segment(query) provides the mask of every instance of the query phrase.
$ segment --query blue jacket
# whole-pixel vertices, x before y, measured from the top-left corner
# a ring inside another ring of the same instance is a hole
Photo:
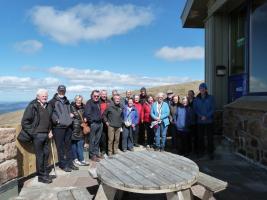
[[[163,122],[164,126],[168,126],[170,124],[169,119],[170,112],[169,105],[165,102],[163,102],[161,110],[161,116],[160,118]],[[150,114],[152,118],[152,120],[156,120],[156,119],[159,115],[158,111],[157,110],[157,102],[154,102],[152,105]]]
[[[131,123],[135,125],[138,124],[139,120],[138,113],[135,107],[133,106],[131,110],[131,113],[129,114],[128,106],[125,106],[123,109],[123,121],[126,122],[127,120],[127,116],[131,121]]]
[[[188,106],[184,107],[185,106],[178,106],[175,115],[174,120],[177,130],[184,132],[186,132],[190,131],[189,128],[192,123],[193,114],[193,110]]]
[[[194,110],[197,116],[197,124],[208,124],[213,122],[213,116],[215,108],[214,103],[214,99],[212,96],[207,94],[204,99],[203,97],[202,99],[201,95],[198,95],[195,99],[193,105]],[[206,120],[201,120],[201,116],[205,116],[206,118]]]

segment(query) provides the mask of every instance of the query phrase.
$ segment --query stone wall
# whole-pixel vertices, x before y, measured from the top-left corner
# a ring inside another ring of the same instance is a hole
[[[267,105],[267,100],[264,102],[259,100],[255,100],[244,98],[240,100],[226,106],[224,110],[223,119],[223,123],[224,135],[225,135],[234,141],[236,151],[241,154],[256,162],[267,166]]]
[[[16,137],[15,139],[16,133],[16,129],[12,128],[0,128],[0,186],[5,183],[13,179],[18,177],[18,171],[17,154],[16,141],[15,143]]]

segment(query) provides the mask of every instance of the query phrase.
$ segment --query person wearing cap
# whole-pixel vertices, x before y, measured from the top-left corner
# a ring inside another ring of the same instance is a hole
[[[169,89],[168,91],[167,89],[167,93],[165,94],[167,94],[167,98],[163,100],[165,101],[163,102],[166,102],[170,107],[172,103],[172,99],[174,95],[173,91]]]
[[[198,136],[198,157],[203,156],[205,149],[205,135],[207,135],[207,148],[210,159],[214,159],[214,154],[213,133],[213,122],[214,106],[214,98],[210,95],[208,93],[207,87],[206,83],[201,83],[199,86],[199,93],[196,98],[193,104],[193,107],[195,112],[197,116]]]
[[[71,112],[70,103],[66,96],[65,97],[66,91],[66,87],[63,85],[59,85],[57,89],[57,93],[54,96],[49,102],[50,102],[53,108],[52,120],[53,122],[53,133],[56,145],[58,155],[59,167],[66,172],[71,172],[72,170],[76,170],[79,168],[74,165],[72,161],[73,159],[71,139],[72,135],[72,128],[73,116],[74,116]]]

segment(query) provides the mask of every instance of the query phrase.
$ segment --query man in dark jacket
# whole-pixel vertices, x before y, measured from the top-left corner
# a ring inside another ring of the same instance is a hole
[[[73,115],[71,112],[70,107],[70,103],[66,96],[65,95],[66,91],[66,87],[63,85],[59,85],[57,91],[58,91],[50,101],[51,104],[53,108],[52,120],[53,122],[53,132],[57,149],[59,163],[59,167],[63,170],[67,172],[71,172],[72,170],[76,170],[79,168],[74,165],[73,166],[72,160],[73,156],[71,146],[71,141],[72,131],[71,127],[73,119]]]
[[[48,143],[48,139],[52,137],[51,127],[52,123],[51,122],[52,111],[51,104],[47,103],[48,93],[46,89],[39,89],[37,92],[37,98],[31,102],[30,102],[25,111],[21,123],[22,129],[30,135],[32,136],[36,159],[36,169],[38,177],[38,181],[44,183],[51,183],[53,178],[56,176],[49,175],[48,166],[49,150]]]
[[[108,127],[108,154],[110,157],[113,153],[116,154],[118,153],[118,149],[120,138],[120,134],[123,120],[122,119],[122,109],[120,105],[120,97],[119,95],[115,95],[113,98],[113,102],[105,111],[103,115],[103,119],[106,124]]]
[[[85,108],[84,117],[86,118],[91,130],[89,137],[90,142],[89,143],[89,157],[90,157],[92,161],[99,162],[99,158],[101,157],[99,154],[99,145],[103,128],[101,113],[99,97],[100,97],[100,94],[98,90],[93,90],[91,94],[91,99],[87,101]]]
[[[208,152],[210,159],[214,159],[214,154],[213,133],[213,116],[215,107],[214,102],[214,98],[210,95],[209,95],[207,91],[207,87],[206,83],[202,83],[199,85],[199,89],[200,93],[197,96],[193,104],[194,110],[197,116],[197,120],[198,130],[197,135],[198,133],[198,143],[199,147],[198,152],[197,151],[198,156],[202,156],[204,152],[205,148],[205,143],[204,139],[206,134],[207,136],[207,140]]]

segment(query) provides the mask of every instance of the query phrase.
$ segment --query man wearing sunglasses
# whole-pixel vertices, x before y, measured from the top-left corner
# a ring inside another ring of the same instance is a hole
[[[99,162],[100,160],[99,149],[99,145],[103,127],[101,116],[100,101],[100,92],[97,90],[93,90],[91,94],[91,99],[87,101],[84,113],[84,117],[86,118],[91,130],[89,137],[89,157],[92,161]]]

